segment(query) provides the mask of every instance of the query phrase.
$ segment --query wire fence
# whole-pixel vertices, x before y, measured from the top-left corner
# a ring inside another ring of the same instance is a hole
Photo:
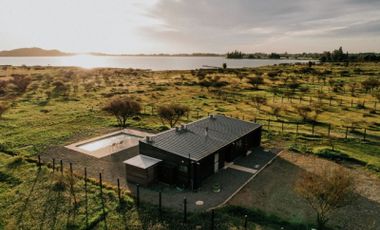
[[[109,185],[105,185],[103,179],[101,172],[97,179],[88,177],[88,169],[85,167],[75,167],[82,168],[83,172],[74,171],[74,164],[70,162],[66,162],[52,158],[50,162],[42,159],[38,154],[37,159],[33,158],[28,159],[28,162],[36,164],[39,169],[46,167],[51,170],[52,177],[59,176],[67,176],[69,181],[70,204],[71,208],[69,214],[74,216],[83,215],[84,219],[75,218],[69,219],[68,226],[73,226],[84,225],[84,229],[90,229],[102,227],[105,229],[109,229],[111,225],[107,218],[112,214],[119,215],[128,211],[147,212],[146,215],[151,215],[151,218],[141,221],[147,221],[149,225],[160,223],[177,223],[177,229],[227,229],[230,223],[218,214],[218,209],[213,209],[197,213],[189,212],[188,207],[189,202],[186,197],[178,201],[178,205],[183,210],[176,212],[165,207],[162,197],[168,195],[160,191],[156,191],[156,200],[155,204],[150,204],[143,202],[139,184],[132,185],[133,193],[122,187],[119,178],[112,183],[117,185],[114,189],[117,195],[116,206],[111,208],[107,202],[109,197],[104,190],[109,189]],[[234,225],[240,229],[253,229],[255,224],[253,214],[243,214],[239,217],[235,217]],[[146,229],[146,223],[135,224],[131,223],[124,226],[127,229]],[[90,203],[95,203],[99,205],[98,209],[101,210],[101,214],[97,213],[90,209]],[[77,197],[77,194],[84,192],[84,201]],[[97,191],[89,189],[90,185],[97,187]],[[73,222],[83,221],[83,223],[75,223]],[[127,199],[133,198],[132,202]],[[79,205],[83,205],[82,209]],[[193,217],[197,214],[197,218]]]

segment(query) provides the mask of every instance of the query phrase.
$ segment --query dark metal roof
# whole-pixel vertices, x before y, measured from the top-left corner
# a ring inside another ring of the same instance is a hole
[[[174,128],[156,135],[152,137],[152,141],[142,140],[142,142],[149,144],[155,147],[180,156],[188,158],[190,154],[191,159],[197,161],[213,153],[256,129],[257,129],[262,125],[254,123],[233,118],[222,115],[214,115],[193,122],[186,125],[186,128],[177,130]]]

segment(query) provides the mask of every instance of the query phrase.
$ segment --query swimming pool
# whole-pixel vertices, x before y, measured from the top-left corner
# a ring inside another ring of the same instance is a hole
[[[83,144],[77,145],[78,148],[89,152],[96,151],[100,149],[113,146],[116,147],[116,145],[122,145],[132,139],[139,139],[143,138],[143,137],[130,134],[126,133],[120,133],[113,135],[103,138],[93,141]]]
[[[122,152],[132,148],[138,146],[140,140],[144,139],[147,136],[151,136],[152,134],[137,130],[129,129],[124,129],[111,133],[75,143],[65,146],[68,149],[75,151],[75,152],[84,154],[99,158],[105,157],[113,154]]]

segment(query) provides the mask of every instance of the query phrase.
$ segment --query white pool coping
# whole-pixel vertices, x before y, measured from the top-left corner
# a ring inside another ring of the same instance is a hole
[[[138,145],[140,140],[144,139],[147,136],[152,136],[153,134],[137,130],[131,129],[124,129],[122,130],[116,131],[108,134],[92,138],[65,146],[67,148],[71,150],[98,158],[102,158],[121,151],[134,147]],[[126,135],[136,136],[136,138],[127,139],[120,142],[105,146],[105,147],[97,149],[93,151],[89,151],[84,149],[80,147],[86,144],[104,139],[109,138],[119,134],[128,134]]]

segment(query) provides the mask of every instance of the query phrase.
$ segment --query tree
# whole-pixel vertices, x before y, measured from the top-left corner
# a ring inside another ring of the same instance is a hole
[[[8,107],[2,104],[0,104],[0,119],[4,113],[5,113],[8,108]]]
[[[20,93],[24,93],[31,82],[31,79],[23,75],[15,74],[14,74],[9,82],[13,84],[14,85],[17,92]]]
[[[258,86],[264,83],[264,80],[262,76],[257,76],[249,78],[248,83],[252,85],[254,89],[258,89]]]
[[[127,97],[128,98],[116,98],[109,102],[103,109],[104,110],[109,113],[115,116],[118,122],[119,126],[124,127],[125,127],[127,122],[128,118],[132,117],[140,113],[141,109],[141,107],[140,103],[131,98]]]
[[[174,127],[181,117],[182,117],[187,113],[189,112],[189,108],[186,106],[178,104],[170,104],[168,105],[163,105],[158,108],[158,114],[163,124],[165,125],[165,121],[171,126],[169,127]]]
[[[377,88],[380,87],[380,81],[375,77],[370,77],[368,78],[362,82],[361,82],[363,89],[367,92],[369,91]]]
[[[6,91],[7,81],[0,80],[0,96],[1,96],[5,95]]]
[[[256,95],[252,97],[252,101],[254,105],[257,110],[260,110],[261,106],[266,104],[267,102],[267,98],[263,96]]]
[[[303,105],[298,105],[300,106],[296,106],[294,107],[296,112],[301,116],[303,120],[306,120],[308,118],[308,114],[313,111],[311,109],[309,106]]]
[[[331,214],[336,210],[342,207],[349,205],[355,198],[355,186],[353,178],[347,170],[345,170],[341,167],[329,167],[331,168],[317,166],[319,170],[312,172],[306,172],[295,182],[295,190],[300,196],[306,200],[306,201],[317,214],[317,221],[318,229],[325,229],[327,223]]]
[[[271,110],[271,114],[275,116],[276,118],[277,119],[280,114],[282,110],[282,107],[274,104],[275,105],[271,105],[270,108]]]
[[[52,84],[54,87],[52,92],[53,96],[63,96],[67,97],[69,95],[70,87],[62,82],[63,81],[56,81]]]

